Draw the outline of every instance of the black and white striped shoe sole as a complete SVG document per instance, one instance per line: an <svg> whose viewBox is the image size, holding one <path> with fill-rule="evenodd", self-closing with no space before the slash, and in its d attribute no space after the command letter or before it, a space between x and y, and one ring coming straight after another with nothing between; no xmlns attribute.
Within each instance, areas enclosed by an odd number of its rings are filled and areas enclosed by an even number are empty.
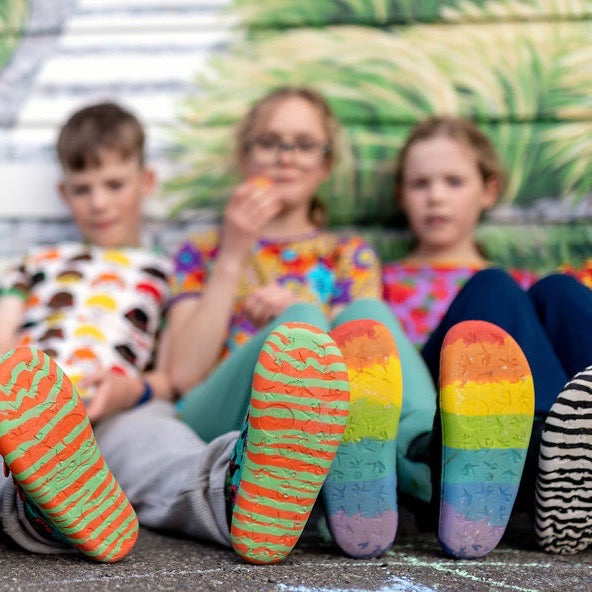
<svg viewBox="0 0 592 592"><path fill-rule="evenodd" d="M535 532L538 544L547 552L558 554L574 554L587 548L592 542L592 365L577 374L568 382L552 407L544 426L540 448L539 463L535 497Z"/></svg>

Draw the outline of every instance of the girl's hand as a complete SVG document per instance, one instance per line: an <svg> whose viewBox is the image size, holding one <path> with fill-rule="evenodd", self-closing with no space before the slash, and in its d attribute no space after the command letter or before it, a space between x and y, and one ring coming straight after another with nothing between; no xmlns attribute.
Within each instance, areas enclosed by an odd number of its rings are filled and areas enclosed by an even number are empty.
<svg viewBox="0 0 592 592"><path fill-rule="evenodd" d="M92 423L120 411L132 408L141 397L144 390L144 382L136 377L129 377L110 371L100 371L83 379L80 383L81 387L91 388L94 392L87 405L87 411L89 418Z"/></svg>
<svg viewBox="0 0 592 592"><path fill-rule="evenodd" d="M276 283L271 283L254 291L247 299L244 305L244 309L247 316L255 326L260 327L264 326L293 304L298 301L297 297L288 289Z"/></svg>
<svg viewBox="0 0 592 592"><path fill-rule="evenodd" d="M280 211L281 206L271 182L264 178L259 177L248 181L237 187L226 206L222 228L220 254L234 257L241 261L247 255L265 227Z"/></svg>

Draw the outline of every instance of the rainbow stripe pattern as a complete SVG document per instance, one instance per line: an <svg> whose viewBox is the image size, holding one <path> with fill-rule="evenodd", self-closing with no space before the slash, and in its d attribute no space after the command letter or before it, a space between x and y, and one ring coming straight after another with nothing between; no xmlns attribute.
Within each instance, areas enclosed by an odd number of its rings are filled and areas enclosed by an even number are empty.
<svg viewBox="0 0 592 592"><path fill-rule="evenodd" d="M237 454L237 462L240 466L240 479L231 521L231 543L238 555L250 563L266 564L279 562L289 554L299 539L343 436L349 408L349 386L346 367L339 349L328 335L311 326L300 323L287 323L276 328L268 337L262 349L255 370L249 412L246 445L242 459Z"/></svg>
<svg viewBox="0 0 592 592"><path fill-rule="evenodd" d="M330 333L342 352L347 365L350 384L350 413L343 440L324 486L322 493L329 527L335 542L346 555L358 558L376 557L388 550L394 541L398 524L398 514L396 490L396 440L402 401L402 376L397 347L391 335L383 324L371 320L355 320L340 325Z"/></svg>
<svg viewBox="0 0 592 592"><path fill-rule="evenodd" d="M135 513L105 462L98 448L84 407L68 378L49 356L35 348L20 347L0 357L0 453L18 485L47 522L51 529L59 531L73 546L92 559L103 562L113 562L122 559L134 546L138 532L138 523Z"/></svg>
<svg viewBox="0 0 592 592"><path fill-rule="evenodd" d="M446 335L441 353L440 398L443 443L442 454L442 472L439 529L439 540L445 552L456 558L472 558L484 556L496 547L504 532L511 513L520 482L532 427L534 407L534 388L529 365L519 345L500 327L484 321L466 321L453 326Z"/></svg>

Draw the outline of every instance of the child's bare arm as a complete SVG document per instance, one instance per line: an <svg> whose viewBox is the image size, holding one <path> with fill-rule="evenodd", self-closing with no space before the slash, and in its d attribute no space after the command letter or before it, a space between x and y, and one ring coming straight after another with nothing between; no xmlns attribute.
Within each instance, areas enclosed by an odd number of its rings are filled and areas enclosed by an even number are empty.
<svg viewBox="0 0 592 592"><path fill-rule="evenodd" d="M233 308L235 296L245 259L266 225L277 213L279 206L271 186L262 187L256 183L246 182L236 189L225 210L219 253L205 289L198 299L189 298L177 302L170 311L171 346L170 351L170 375L174 388L179 392L183 393L206 377L219 358L226 336Z"/></svg>
<svg viewBox="0 0 592 592"><path fill-rule="evenodd" d="M233 306L234 298L240 274L240 264L219 258L211 275L206 289L199 299L188 298L177 303L170 312L171 345L170 350L169 367L172 384L177 391L183 393L206 377L220 356Z"/></svg>
<svg viewBox="0 0 592 592"><path fill-rule="evenodd" d="M0 298L0 354L12 349L16 345L18 338L18 330L23 318L25 307L25 303L22 297L15 295L5 295Z"/></svg>

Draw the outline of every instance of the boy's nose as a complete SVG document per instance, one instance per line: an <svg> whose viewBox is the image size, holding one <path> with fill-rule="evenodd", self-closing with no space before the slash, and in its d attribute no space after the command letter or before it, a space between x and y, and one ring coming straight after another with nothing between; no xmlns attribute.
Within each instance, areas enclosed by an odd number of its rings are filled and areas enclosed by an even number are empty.
<svg viewBox="0 0 592 592"><path fill-rule="evenodd" d="M90 202L91 206L95 209L99 209L103 208L107 205L108 199L108 195L103 189L98 188L92 190L90 194Z"/></svg>

